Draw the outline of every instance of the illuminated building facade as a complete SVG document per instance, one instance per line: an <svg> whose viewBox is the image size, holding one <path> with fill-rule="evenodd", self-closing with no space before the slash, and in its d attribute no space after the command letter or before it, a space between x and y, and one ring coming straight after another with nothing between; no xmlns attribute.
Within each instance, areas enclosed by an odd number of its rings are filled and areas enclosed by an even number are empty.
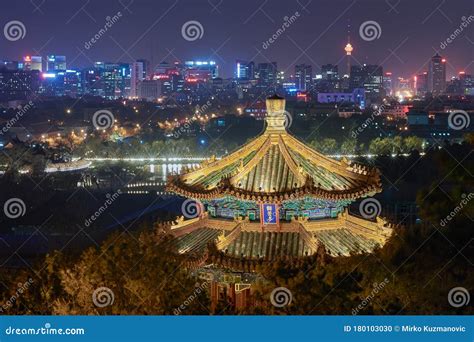
<svg viewBox="0 0 474 342"><path fill-rule="evenodd" d="M40 56L25 56L23 59L23 70L27 71L31 71L35 70L41 72L43 71L42 61L42 57Z"/></svg>
<svg viewBox="0 0 474 342"><path fill-rule="evenodd" d="M435 95L439 95L445 92L446 88L446 60L437 53L431 60L429 65L428 78L428 91Z"/></svg>
<svg viewBox="0 0 474 342"><path fill-rule="evenodd" d="M240 60L236 60L236 65L235 78L239 80L249 80L254 79L255 69L255 63L253 62L244 61Z"/></svg>
<svg viewBox="0 0 474 342"><path fill-rule="evenodd" d="M300 90L306 91L311 89L313 74L311 65L301 64L299 65L295 65L295 81L297 89Z"/></svg>
<svg viewBox="0 0 474 342"><path fill-rule="evenodd" d="M66 70L67 70L66 57L67 56L53 55L48 55L47 58L47 71Z"/></svg>

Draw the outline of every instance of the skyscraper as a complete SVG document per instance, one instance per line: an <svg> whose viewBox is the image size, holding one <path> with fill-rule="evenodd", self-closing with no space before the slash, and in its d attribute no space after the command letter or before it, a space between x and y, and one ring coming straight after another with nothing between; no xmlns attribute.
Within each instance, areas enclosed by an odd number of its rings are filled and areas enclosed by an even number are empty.
<svg viewBox="0 0 474 342"><path fill-rule="evenodd" d="M312 77L313 76L312 69L312 65L301 64L299 65L295 65L295 80L296 86L298 90L303 90L305 91L311 89Z"/></svg>
<svg viewBox="0 0 474 342"><path fill-rule="evenodd" d="M195 74L204 75L206 72L211 76L209 77L213 79L219 77L218 66L215 61L211 60L191 60L189 61L185 61L185 67L188 73Z"/></svg>
<svg viewBox="0 0 474 342"><path fill-rule="evenodd" d="M322 65L321 69L322 79L326 81L335 81L339 80L338 66L337 65L329 64L324 64L326 65Z"/></svg>
<svg viewBox="0 0 474 342"><path fill-rule="evenodd" d="M428 74L428 91L435 95L439 95L443 93L446 89L446 60L438 54L434 55L430 62Z"/></svg>
<svg viewBox="0 0 474 342"><path fill-rule="evenodd" d="M383 78L383 86L387 95L392 95L393 91L393 87L392 72L386 72Z"/></svg>
<svg viewBox="0 0 474 342"><path fill-rule="evenodd" d="M142 63L143 67L143 74L142 79L144 79L144 80L149 78L150 68L150 62L148 60L144 59L138 59L137 62Z"/></svg>
<svg viewBox="0 0 474 342"><path fill-rule="evenodd" d="M66 60L66 56L52 55L48 55L47 58L47 71L61 70L65 70L67 69Z"/></svg>
<svg viewBox="0 0 474 342"><path fill-rule="evenodd" d="M241 60L237 60L236 62L236 66L235 77L238 79L242 79L246 80L253 79L254 77L255 70L255 66L254 62L250 62Z"/></svg>
<svg viewBox="0 0 474 342"><path fill-rule="evenodd" d="M428 71L427 73L426 71L421 74L417 75L416 78L415 90L417 95L425 95L428 90Z"/></svg>
<svg viewBox="0 0 474 342"><path fill-rule="evenodd" d="M25 56L23 60L24 64L23 65L23 69L27 71L37 70L38 71L42 72L42 57L40 56Z"/></svg>
<svg viewBox="0 0 474 342"><path fill-rule="evenodd" d="M138 87L140 82L143 81L144 77L143 78L144 72L144 66L142 62L133 62L131 66L131 71L130 92L130 97L135 98L139 97L138 96Z"/></svg>
<svg viewBox="0 0 474 342"><path fill-rule="evenodd" d="M265 87L271 86L275 86L277 81L277 64L276 62L272 62L270 63L259 63L257 68L258 80L259 85Z"/></svg>
<svg viewBox="0 0 474 342"><path fill-rule="evenodd" d="M365 64L361 66L352 66L350 76L350 87L352 90L358 88L365 88L366 97L369 99L375 100L382 95L383 87L383 68L378 65L369 65Z"/></svg>

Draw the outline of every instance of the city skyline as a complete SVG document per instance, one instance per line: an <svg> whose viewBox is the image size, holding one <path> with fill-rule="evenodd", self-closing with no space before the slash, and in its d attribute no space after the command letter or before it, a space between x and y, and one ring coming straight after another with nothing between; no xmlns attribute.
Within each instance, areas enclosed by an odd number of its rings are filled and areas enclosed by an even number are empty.
<svg viewBox="0 0 474 342"><path fill-rule="evenodd" d="M46 1L39 4L27 1L21 2L7 14L0 15L3 24L16 19L25 25L25 38L12 42L4 41L5 50L1 53L6 59L17 60L26 55L67 55L70 68L80 68L91 65L96 61L117 62L130 62L143 58L149 60L154 67L162 61L174 62L195 59L213 59L220 65L221 75L225 78L233 77L236 59L260 62L277 61L280 70L292 75L296 64L311 64L315 70L328 63L339 64L341 68L346 64L344 48L348 39L348 25L350 25L350 39L354 50L352 54L353 64L379 64L398 77L411 77L427 70L430 58L438 52L447 59L447 79L456 76L460 70L473 74L474 40L468 29L447 45L446 40L470 14L471 4L467 1L462 1L455 7L430 1L423 1L413 4L403 0L397 3L365 1L345 1L333 5L331 13L320 12L324 2L307 1L290 4L261 1L260 5L246 1L236 4L207 2L194 4L189 1L168 1L159 5L151 3L147 6L140 6L133 1L128 3L113 0L103 2L99 5L86 2L76 8L63 8L58 1ZM369 42L360 35L359 30L366 21L375 21L380 27L379 35ZM189 21L197 21L203 29L196 39L188 40L182 37L182 26ZM93 44L88 44L104 25L120 11L120 18ZM281 34L277 30L291 17L287 30Z"/></svg>

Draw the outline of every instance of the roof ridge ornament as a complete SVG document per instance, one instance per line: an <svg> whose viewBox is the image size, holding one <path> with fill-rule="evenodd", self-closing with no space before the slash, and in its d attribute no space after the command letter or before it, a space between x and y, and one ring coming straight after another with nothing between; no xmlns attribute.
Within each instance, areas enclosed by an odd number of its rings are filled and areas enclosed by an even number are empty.
<svg viewBox="0 0 474 342"><path fill-rule="evenodd" d="M265 119L267 124L266 133L281 133L286 132L287 113L285 109L286 103L285 99L276 95L271 96L266 99L266 105L267 113Z"/></svg>

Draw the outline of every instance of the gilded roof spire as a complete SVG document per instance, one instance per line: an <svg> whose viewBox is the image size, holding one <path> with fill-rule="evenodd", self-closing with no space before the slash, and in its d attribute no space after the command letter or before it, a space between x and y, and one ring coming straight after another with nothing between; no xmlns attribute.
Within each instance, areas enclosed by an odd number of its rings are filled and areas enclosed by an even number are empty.
<svg viewBox="0 0 474 342"><path fill-rule="evenodd" d="M265 119L267 124L267 132L285 132L286 130L285 123L286 119L285 110L285 103L286 105L285 99L276 95L271 96L266 99L266 104L267 114Z"/></svg>

